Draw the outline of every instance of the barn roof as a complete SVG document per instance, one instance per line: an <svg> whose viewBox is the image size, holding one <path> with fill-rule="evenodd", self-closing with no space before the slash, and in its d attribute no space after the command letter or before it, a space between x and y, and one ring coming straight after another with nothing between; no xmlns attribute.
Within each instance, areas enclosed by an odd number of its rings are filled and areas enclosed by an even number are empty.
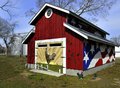
<svg viewBox="0 0 120 88"><path fill-rule="evenodd" d="M59 7L46 3L47 4L44 4L42 8L37 12L35 16L31 19L29 23L32 25L36 24L34 23L35 21L41 13L46 7L49 7L60 11L65 13L70 14L70 11L69 11L65 9L63 9Z"/></svg>
<svg viewBox="0 0 120 88"><path fill-rule="evenodd" d="M31 29L31 30L25 37L22 42L22 44L26 44L27 39L33 34L35 33L35 28Z"/></svg>
<svg viewBox="0 0 120 88"><path fill-rule="evenodd" d="M76 14L68 10L64 9L61 8L47 3L45 4L44 5L36 14L30 21L29 23L32 25L36 25L34 24L38 21L35 20L38 20L39 16L46 7L49 7L57 10L67 14L71 15L76 18L84 22L88 25L89 25L102 32L109 35L109 33L108 33L95 25L88 21Z"/></svg>
<svg viewBox="0 0 120 88"><path fill-rule="evenodd" d="M70 30L76 33L86 39L93 40L94 41L101 42L107 44L115 46L113 45L116 45L112 42L104 38L97 36L96 35L89 32L85 31L81 29L81 30L78 28L67 23L63 23L64 26Z"/></svg>

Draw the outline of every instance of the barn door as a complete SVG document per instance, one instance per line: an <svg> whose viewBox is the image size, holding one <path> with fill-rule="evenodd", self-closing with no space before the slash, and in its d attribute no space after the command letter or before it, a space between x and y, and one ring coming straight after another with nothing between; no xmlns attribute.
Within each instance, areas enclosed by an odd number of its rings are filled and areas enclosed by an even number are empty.
<svg viewBox="0 0 120 88"><path fill-rule="evenodd" d="M53 54L55 54L54 58L51 59L49 65L49 70L51 70L62 73L63 61L63 57L62 59L63 53L62 42L53 42L55 43L51 42L45 42L47 43L42 43L38 44L37 57L37 63L39 63L42 67L43 65L43 68L47 67L48 62L46 58L46 51L48 56L49 54L50 58Z"/></svg>

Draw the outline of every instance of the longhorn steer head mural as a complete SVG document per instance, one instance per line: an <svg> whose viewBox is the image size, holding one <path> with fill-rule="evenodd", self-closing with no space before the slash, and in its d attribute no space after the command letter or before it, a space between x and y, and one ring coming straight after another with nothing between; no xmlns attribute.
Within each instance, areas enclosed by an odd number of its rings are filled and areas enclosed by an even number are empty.
<svg viewBox="0 0 120 88"><path fill-rule="evenodd" d="M48 49L46 47L45 56L48 64L48 66L52 59L53 61L56 55L55 53L51 54L51 56L48 52Z"/></svg>

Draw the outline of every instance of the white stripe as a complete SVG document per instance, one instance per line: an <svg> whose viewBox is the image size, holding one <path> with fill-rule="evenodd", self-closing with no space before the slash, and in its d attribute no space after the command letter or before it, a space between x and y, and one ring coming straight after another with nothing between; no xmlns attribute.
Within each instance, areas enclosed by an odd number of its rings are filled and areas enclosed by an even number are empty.
<svg viewBox="0 0 120 88"><path fill-rule="evenodd" d="M101 57L101 52L99 51L94 57L90 63L89 67L88 68L96 67L95 66L96 64Z"/></svg>
<svg viewBox="0 0 120 88"><path fill-rule="evenodd" d="M95 66L99 59L93 59L90 63L89 68L88 66L88 70L90 68L96 67Z"/></svg>
<svg viewBox="0 0 120 88"><path fill-rule="evenodd" d="M115 60L114 55L112 55L109 60L110 60L111 63L113 59L114 60Z"/></svg>
<svg viewBox="0 0 120 88"><path fill-rule="evenodd" d="M108 53L105 57L105 58L102 59L103 63L103 64L107 64L106 63L109 59Z"/></svg>

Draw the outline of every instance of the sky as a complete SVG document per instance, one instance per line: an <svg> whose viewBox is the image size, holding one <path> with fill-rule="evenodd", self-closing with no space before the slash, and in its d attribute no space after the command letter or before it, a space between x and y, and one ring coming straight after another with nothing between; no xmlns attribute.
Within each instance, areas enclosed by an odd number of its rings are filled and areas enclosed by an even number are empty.
<svg viewBox="0 0 120 88"><path fill-rule="evenodd" d="M33 16L31 17L27 17L25 16L25 12L29 10L31 8L35 8L36 10L36 0L11 0L13 5L15 6L13 7L17 7L13 9L12 7L12 11L11 11L14 15L12 19L13 20L9 20L12 22L16 22L17 24L16 28L15 29L15 33L20 33L29 32L32 28L33 26L30 25L29 22ZM105 19L101 18L99 18L97 22L94 24L96 25L102 29L108 32L110 35L106 37L109 39L112 37L115 37L120 35L120 0L118 0L116 3L109 12L109 14ZM10 19L7 13L4 12L0 10L1 11L0 16L1 17L6 19ZM3 2L4 4L5 0L0 0L2 4Z"/></svg>

